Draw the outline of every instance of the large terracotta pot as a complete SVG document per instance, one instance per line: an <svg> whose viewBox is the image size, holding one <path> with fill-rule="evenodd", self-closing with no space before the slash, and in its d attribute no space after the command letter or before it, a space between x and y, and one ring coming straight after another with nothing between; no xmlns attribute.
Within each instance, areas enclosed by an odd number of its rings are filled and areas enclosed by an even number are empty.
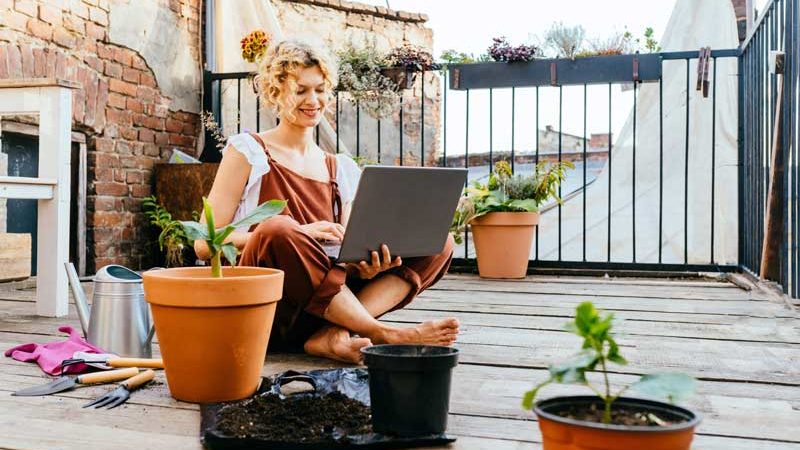
<svg viewBox="0 0 800 450"><path fill-rule="evenodd" d="M486 278L524 278L527 271L529 257L535 229L539 221L539 212L493 212L472 220L470 224L477 255L478 267L480 276Z"/></svg>
<svg viewBox="0 0 800 450"><path fill-rule="evenodd" d="M602 409L602 402L597 396L575 396L573 397L558 397L538 402L533 410L537 415L542 436L544 450L689 450L693 437L695 428L701 419L698 415L689 410L661 402L621 397L614 404L645 410L657 414L661 419L674 421L685 420L683 423L661 427L612 425L564 418L554 413L577 406L594 403Z"/></svg>
<svg viewBox="0 0 800 450"><path fill-rule="evenodd" d="M245 398L253 394L258 388L277 302L282 296L284 274L281 270L252 267L223 267L223 278L211 278L210 266L149 271L143 274L145 298L150 303L169 389L173 397L179 400L198 403L220 402Z"/></svg>

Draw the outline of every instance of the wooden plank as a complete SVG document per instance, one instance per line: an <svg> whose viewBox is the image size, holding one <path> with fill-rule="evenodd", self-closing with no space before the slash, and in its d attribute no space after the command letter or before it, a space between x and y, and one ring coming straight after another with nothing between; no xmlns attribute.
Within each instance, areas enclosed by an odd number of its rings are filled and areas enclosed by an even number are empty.
<svg viewBox="0 0 800 450"><path fill-rule="evenodd" d="M800 332L796 324L784 322L781 326L774 322L761 319L756 323L712 324L661 323L653 321L620 320L615 327L618 333L634 336L653 336L750 342L783 343L800 344ZM512 316L501 314L475 313L416 310L409 309L392 312L382 318L387 321L406 323L419 323L426 320L449 317L457 317L462 325L537 330L562 331L566 319L547 317L525 316Z"/></svg>
<svg viewBox="0 0 800 450"><path fill-rule="evenodd" d="M31 272L31 248L32 242L30 233L0 233L0 282L14 280L24 279L30 276Z"/></svg>
<svg viewBox="0 0 800 450"><path fill-rule="evenodd" d="M459 290L501 292L534 293L543 294L598 295L628 297L632 296L648 298L699 299L711 299L726 300L735 299L746 300L751 298L751 294L746 291L738 289L696 288L661 286L617 286L610 284L597 284L589 285L577 283L540 283L524 280L520 281L498 280L487 281L476 279L453 279L448 277L441 280L430 289L435 290Z"/></svg>
<svg viewBox="0 0 800 450"><path fill-rule="evenodd" d="M781 304L757 300L721 300L707 299L700 301L696 299L675 299L667 297L630 297L582 294L556 294L480 291L452 290L437 290L431 289L423 293L414 303L418 303L428 299L437 299L470 303L530 306L568 307L573 308L583 301L593 301L598 308L610 311L647 311L692 314L731 314L758 317L796 317L798 315Z"/></svg>
<svg viewBox="0 0 800 450"><path fill-rule="evenodd" d="M709 276L696 278L688 277L681 278L649 277L609 277L566 275L529 275L521 282L530 282L551 284L556 283L596 285L650 286L687 287L693 288L702 287L729 289L740 289L727 280L727 274L710 274ZM450 273L444 277L449 280L468 280L479 281L488 283L509 281L510 282L520 282L516 280L494 280L477 278L474 274Z"/></svg>

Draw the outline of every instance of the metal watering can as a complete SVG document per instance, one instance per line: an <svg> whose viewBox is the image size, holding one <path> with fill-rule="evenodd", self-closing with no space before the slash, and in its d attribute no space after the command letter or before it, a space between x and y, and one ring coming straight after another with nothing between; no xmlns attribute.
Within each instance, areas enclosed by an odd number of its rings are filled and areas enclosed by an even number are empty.
<svg viewBox="0 0 800 450"><path fill-rule="evenodd" d="M154 333L154 328L151 323L148 305L144 298L143 284L141 275L125 267L118 265L107 265L98 270L94 277L94 291L90 315L86 296L74 267L71 263L65 263L68 277L75 300L76 307L84 335L88 342L114 354L125 357L151 358L151 344Z"/></svg>

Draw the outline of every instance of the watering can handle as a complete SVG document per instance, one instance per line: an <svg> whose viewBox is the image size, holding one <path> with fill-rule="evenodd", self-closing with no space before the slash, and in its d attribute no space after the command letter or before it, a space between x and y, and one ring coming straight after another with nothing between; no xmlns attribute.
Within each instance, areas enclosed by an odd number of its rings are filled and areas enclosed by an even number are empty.
<svg viewBox="0 0 800 450"><path fill-rule="evenodd" d="M88 333L90 314L89 309L85 295L80 284L80 280L73 264L69 262L65 262L65 267L72 292L74 301L83 333L84 338L88 340Z"/></svg>

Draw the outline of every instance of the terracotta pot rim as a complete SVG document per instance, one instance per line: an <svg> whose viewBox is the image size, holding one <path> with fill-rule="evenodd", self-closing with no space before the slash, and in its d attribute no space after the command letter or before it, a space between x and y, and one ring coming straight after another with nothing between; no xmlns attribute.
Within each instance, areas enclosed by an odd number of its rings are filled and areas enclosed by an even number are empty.
<svg viewBox="0 0 800 450"><path fill-rule="evenodd" d="M221 278L211 277L211 266L201 266L199 267L178 267L146 271L142 273L143 279L147 278L163 280L191 280L215 283L220 283L226 280L236 279L240 280L244 278L279 278L283 276L283 271L278 269L246 266L232 267L222 267L223 277ZM204 272L208 272L208 276L196 276Z"/></svg>
<svg viewBox="0 0 800 450"><path fill-rule="evenodd" d="M531 226L538 225L540 218L540 212L490 212L474 219L470 222L470 226Z"/></svg>
<svg viewBox="0 0 800 450"><path fill-rule="evenodd" d="M663 427L659 426L637 426L606 424L595 422L565 418L546 411L545 409L554 404L566 402L577 403L593 403L602 401L598 396L560 396L536 402L534 411L538 417L570 426L618 432L653 433L665 433L689 430L695 428L703 418L700 414L686 408L681 407L658 401L628 397L621 397L615 401L615 404L622 403L627 405L648 406L669 410L676 414L691 417L688 421Z"/></svg>

